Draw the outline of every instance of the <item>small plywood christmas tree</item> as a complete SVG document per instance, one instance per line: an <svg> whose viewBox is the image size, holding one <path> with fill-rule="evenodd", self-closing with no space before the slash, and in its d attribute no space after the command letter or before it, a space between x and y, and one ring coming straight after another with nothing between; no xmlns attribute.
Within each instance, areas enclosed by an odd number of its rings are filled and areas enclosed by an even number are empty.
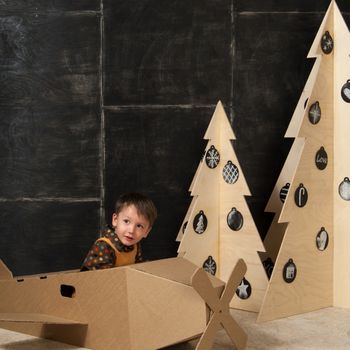
<svg viewBox="0 0 350 350"><path fill-rule="evenodd" d="M179 248L179 254L185 258L204 268L209 272L227 282L232 269L241 257L247 265L247 272L236 291L237 297L230 302L232 307L253 311L259 311L268 280L258 253L264 251L264 248L244 197L250 193L231 143L235 137L221 102L219 102L216 108L204 138L209 140L204 158L199 166L191 186L191 194L194 198L192 205L187 214L187 224Z"/></svg>
<svg viewBox="0 0 350 350"><path fill-rule="evenodd" d="M287 223L287 227L258 319L264 321L332 306L350 307L350 275L348 271L350 260L349 248L350 244L349 228L350 224L350 160L349 156L350 142L349 134L350 130L350 34L335 1L332 1L323 20L308 56L317 58L312 73L313 86L305 102L305 110L300 121L291 123L290 128L304 143L296 169L291 178L290 187L279 218L279 223Z"/></svg>

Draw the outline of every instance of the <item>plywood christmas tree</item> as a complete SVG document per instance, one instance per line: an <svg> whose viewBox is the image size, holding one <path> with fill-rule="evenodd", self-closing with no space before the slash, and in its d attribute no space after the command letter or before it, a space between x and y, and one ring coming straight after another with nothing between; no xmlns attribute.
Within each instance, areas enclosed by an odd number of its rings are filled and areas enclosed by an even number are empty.
<svg viewBox="0 0 350 350"><path fill-rule="evenodd" d="M299 131L304 117L307 104L316 80L320 64L320 60L317 60L314 65L302 92L285 136L287 138L293 138L295 139L289 153L272 193L267 205L265 211L275 213L273 221L268 231L264 241L266 252L262 254L267 267L271 266L269 262L266 263L266 259L270 259L273 264L276 259L279 250L287 225L279 222L280 214L292 180L299 162L304 145L304 138L298 136Z"/></svg>
<svg viewBox="0 0 350 350"><path fill-rule="evenodd" d="M313 73L313 86L305 100L305 110L300 121L292 120L290 128L303 143L299 161L291 178L290 187L279 218L279 223L288 223L258 320L264 321L332 306L350 307L350 274L348 274L350 238L348 229L350 225L350 160L349 156L350 142L350 63L350 34L336 3L332 1L323 20L312 46L308 57L316 57Z"/></svg>
<svg viewBox="0 0 350 350"><path fill-rule="evenodd" d="M247 265L247 272L236 292L238 297L234 298L231 303L232 307L253 311L259 311L268 280L258 253L264 251L264 248L244 197L250 193L230 140L236 139L221 102L217 106L205 135L204 139L209 140L204 157L199 166L191 186L191 194L194 198L187 216L187 224L179 248L179 254L217 276L226 281L238 260L242 257Z"/></svg>

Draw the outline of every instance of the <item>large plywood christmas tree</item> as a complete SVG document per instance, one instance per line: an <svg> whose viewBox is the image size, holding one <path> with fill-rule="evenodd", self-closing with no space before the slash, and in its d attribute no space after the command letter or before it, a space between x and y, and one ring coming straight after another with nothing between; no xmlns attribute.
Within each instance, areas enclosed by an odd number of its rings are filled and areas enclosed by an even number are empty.
<svg viewBox="0 0 350 350"><path fill-rule="evenodd" d="M194 198L186 216L187 221L179 249L179 254L187 259L204 268L209 272L226 281L239 258L243 258L247 265L247 271L236 292L238 297L232 299L231 306L252 311L259 311L268 281L258 253L265 250L245 200L244 196L250 194L240 166L230 140L236 139L221 102L219 102L216 108L204 138L208 140L205 155L198 168L191 186L191 194Z"/></svg>
<svg viewBox="0 0 350 350"><path fill-rule="evenodd" d="M275 213L275 216L264 240L264 244L266 251L262 256L264 257L264 262L267 268L271 267L271 263L275 263L287 225L278 221L290 186L290 183L293 178L300 159L301 154L304 146L304 138L298 136L299 131L304 118L305 112L309 98L312 92L319 69L320 60L317 60L314 65L302 92L285 135L286 138L293 138L295 139L279 176L265 210L267 212ZM270 262L266 261L270 258ZM270 274L272 270L268 270Z"/></svg>
<svg viewBox="0 0 350 350"><path fill-rule="evenodd" d="M350 223L350 160L349 156L350 142L349 134L350 130L350 33L334 0L332 1L323 20L312 46L308 57L315 57L316 59L311 75L312 88L306 91L304 111L300 120L292 120L289 130L295 133L296 141L303 143L294 173L292 174L288 193L281 211L279 222L287 225L271 278L258 319L264 321L310 311L330 306L350 307L350 276L348 272L350 239L349 231Z"/></svg>

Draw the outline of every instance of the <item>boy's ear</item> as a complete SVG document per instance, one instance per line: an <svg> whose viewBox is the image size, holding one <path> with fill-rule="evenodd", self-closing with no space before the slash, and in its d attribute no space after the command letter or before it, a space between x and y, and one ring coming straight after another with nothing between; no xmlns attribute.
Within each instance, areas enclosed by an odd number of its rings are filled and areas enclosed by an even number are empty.
<svg viewBox="0 0 350 350"><path fill-rule="evenodd" d="M112 218L112 226L115 227L117 226L118 216L116 213L113 213Z"/></svg>

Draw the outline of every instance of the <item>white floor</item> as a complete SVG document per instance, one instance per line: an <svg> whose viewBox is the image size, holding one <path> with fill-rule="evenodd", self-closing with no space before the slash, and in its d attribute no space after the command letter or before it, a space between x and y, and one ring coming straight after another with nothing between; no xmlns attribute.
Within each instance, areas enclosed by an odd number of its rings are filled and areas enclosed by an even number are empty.
<svg viewBox="0 0 350 350"><path fill-rule="evenodd" d="M236 320L248 334L248 341L247 350L273 350L277 349L290 350L294 349L303 350L315 350L323 349L350 350L350 310L346 309L328 308L314 312L260 324L255 323L256 318L256 314L236 310L232 310L232 314ZM5 350L73 350L84 349L64 344L36 338L22 334L8 331L0 329L0 349ZM222 350L235 349L224 331L220 331L217 336L213 350ZM168 350L190 350L195 349L197 340L166 348Z"/></svg>

